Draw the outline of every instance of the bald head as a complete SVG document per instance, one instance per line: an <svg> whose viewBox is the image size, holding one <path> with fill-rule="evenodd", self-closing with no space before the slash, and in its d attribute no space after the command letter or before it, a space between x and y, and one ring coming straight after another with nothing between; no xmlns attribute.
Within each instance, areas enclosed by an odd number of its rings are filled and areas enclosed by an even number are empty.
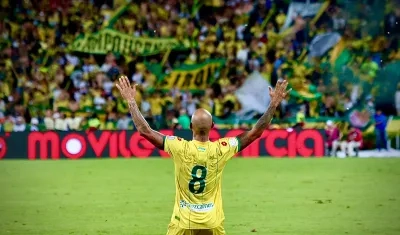
<svg viewBox="0 0 400 235"><path fill-rule="evenodd" d="M193 113L191 121L192 125L192 129L195 134L198 134L203 135L208 134L212 126L212 115L207 110L203 109L198 109Z"/></svg>

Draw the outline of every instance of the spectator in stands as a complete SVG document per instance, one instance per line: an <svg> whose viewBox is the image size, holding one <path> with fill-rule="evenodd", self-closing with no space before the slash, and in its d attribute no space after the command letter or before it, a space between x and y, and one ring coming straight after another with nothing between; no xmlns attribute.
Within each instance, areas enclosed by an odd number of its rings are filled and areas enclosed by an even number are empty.
<svg viewBox="0 0 400 235"><path fill-rule="evenodd" d="M90 131L94 131L99 129L101 125L100 121L97 115L97 114L94 113L88 120L88 126Z"/></svg>
<svg viewBox="0 0 400 235"><path fill-rule="evenodd" d="M140 106L141 112L143 116L148 123L153 123L151 111L151 106L148 100L148 98L147 94L144 94L142 97L141 103Z"/></svg>
<svg viewBox="0 0 400 235"><path fill-rule="evenodd" d="M67 127L68 130L75 130L75 131L80 129L80 126L82 119L81 117L77 117L75 113L76 112L72 112L69 117L68 116L65 120Z"/></svg>
<svg viewBox="0 0 400 235"><path fill-rule="evenodd" d="M305 124L305 116L306 118L305 113L306 109L305 105L302 105L298 111L297 110L296 117L296 123L294 127L295 128L303 128Z"/></svg>
<svg viewBox="0 0 400 235"><path fill-rule="evenodd" d="M386 130L387 122L387 118L382 112L379 108L374 115L375 124L376 144L377 147L380 152L381 149L385 149L388 150L387 135Z"/></svg>
<svg viewBox="0 0 400 235"><path fill-rule="evenodd" d="M327 139L326 146L328 151L328 155L333 156L335 156L337 148L339 147L340 141L340 132L339 130L333 122L332 120L328 120L326 123L326 127L325 130Z"/></svg>
<svg viewBox="0 0 400 235"><path fill-rule="evenodd" d="M20 116L19 115L16 119L16 121L13 127L13 131L16 132L24 132L26 130L26 126L24 118Z"/></svg>
<svg viewBox="0 0 400 235"><path fill-rule="evenodd" d="M189 116L188 116L186 111L185 109L181 109L180 112L180 116L179 114L178 121L179 127L180 129L189 130L190 128L190 121L191 123Z"/></svg>
<svg viewBox="0 0 400 235"><path fill-rule="evenodd" d="M161 97L161 95L159 91L155 92L149 100L149 102L151 106L151 112L155 122L157 128L160 128L163 119L162 118L162 109L164 104L164 100Z"/></svg>
<svg viewBox="0 0 400 235"><path fill-rule="evenodd" d="M65 115L64 113L60 113L56 112L53 116L54 120L54 129L58 131L67 131L68 129L67 123L65 119Z"/></svg>
<svg viewBox="0 0 400 235"><path fill-rule="evenodd" d="M101 129L104 130L116 130L117 125L116 114L117 113L112 112L110 113L108 113L106 118L105 122L102 123Z"/></svg>
<svg viewBox="0 0 400 235"><path fill-rule="evenodd" d="M13 116L9 115L10 116L7 116L4 122L3 127L4 132L12 132L13 130L15 119Z"/></svg>
<svg viewBox="0 0 400 235"><path fill-rule="evenodd" d="M192 116L194 112L197 108L198 101L197 98L195 98L190 94L187 99L186 106L187 114L190 116Z"/></svg>
<svg viewBox="0 0 400 235"><path fill-rule="evenodd" d="M117 122L117 130L128 130L131 122L131 119L127 116L129 115L121 114Z"/></svg>
<svg viewBox="0 0 400 235"><path fill-rule="evenodd" d="M362 134L361 130L352 126L349 126L349 130L348 134L347 139L346 141L342 141L340 145L341 145L341 151L347 156L355 156L358 152L359 148L362 146L363 140Z"/></svg>
<svg viewBox="0 0 400 235"><path fill-rule="evenodd" d="M44 123L46 130L54 130L55 124L52 111L51 110L47 110L46 113L46 115L44 119Z"/></svg>
<svg viewBox="0 0 400 235"><path fill-rule="evenodd" d="M179 123L178 118L175 117L175 115L167 114L167 118L166 119L167 125L169 129L180 129L180 127Z"/></svg>
<svg viewBox="0 0 400 235"><path fill-rule="evenodd" d="M33 131L39 131L39 126L38 128L39 122L40 121L36 118L32 118L31 121L30 125L30 129L31 133Z"/></svg>

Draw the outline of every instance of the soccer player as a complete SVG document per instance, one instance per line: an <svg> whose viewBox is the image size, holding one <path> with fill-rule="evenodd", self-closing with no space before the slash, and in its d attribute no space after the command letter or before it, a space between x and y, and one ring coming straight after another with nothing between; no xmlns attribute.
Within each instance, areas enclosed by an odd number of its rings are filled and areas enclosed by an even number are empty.
<svg viewBox="0 0 400 235"><path fill-rule="evenodd" d="M203 109L196 110L192 116L191 123L191 129L193 133L193 140L188 141L175 136L166 136L156 131L152 130L141 114L135 99L136 87L132 87L127 76L119 78L119 84L116 85L122 96L128 103L129 108L134 124L141 135L158 148L169 153L174 162L175 168L175 182L176 192L174 209L167 235L224 235L225 231L223 226L224 216L222 207L221 188L222 173L227 161L233 157L236 153L245 148L262 135L263 131L267 128L277 107L289 93L286 89L288 85L287 81L278 81L274 91L270 86L269 91L271 99L269 107L251 130L243 133L236 137L220 139L214 142L209 141L209 133L213 125L211 113Z"/></svg>

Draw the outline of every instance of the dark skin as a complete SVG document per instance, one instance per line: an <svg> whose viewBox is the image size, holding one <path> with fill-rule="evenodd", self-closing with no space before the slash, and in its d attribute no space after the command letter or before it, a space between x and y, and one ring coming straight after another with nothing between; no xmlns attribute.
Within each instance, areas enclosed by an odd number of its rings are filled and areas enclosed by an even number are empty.
<svg viewBox="0 0 400 235"><path fill-rule="evenodd" d="M191 127L193 134L193 139L201 142L205 142L209 141L209 133L212 127L212 116L207 110L203 109L197 109L192 116L191 122L192 126Z"/></svg>
<svg viewBox="0 0 400 235"><path fill-rule="evenodd" d="M119 84L116 85L120 92L122 97L126 100L134 123L137 129L141 135L159 149L163 149L165 135L152 129L142 115L134 98L136 95L136 85L131 86L129 79L125 76L119 77ZM269 88L269 92L271 99L270 105L263 115L252 129L241 134L237 137L242 146L241 151L261 136L270 123L272 119L276 109L280 104L289 94L290 90L286 90L289 83L285 80L277 82L275 89ZM210 113L202 108L195 111L192 117L192 123L193 139L199 141L204 142L209 141L209 133L212 127L212 117Z"/></svg>

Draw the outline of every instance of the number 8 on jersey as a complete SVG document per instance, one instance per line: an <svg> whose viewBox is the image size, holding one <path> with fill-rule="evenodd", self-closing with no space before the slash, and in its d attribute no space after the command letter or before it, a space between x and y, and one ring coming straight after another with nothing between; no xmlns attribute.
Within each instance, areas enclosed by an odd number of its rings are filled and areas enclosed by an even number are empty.
<svg viewBox="0 0 400 235"><path fill-rule="evenodd" d="M197 165L195 166L194 166L191 173L192 175L192 180L190 180L189 185L189 190L194 194L199 194L204 192L206 185L205 179L207 175L207 168L203 166ZM196 182L198 182L198 188L196 191ZM201 174L199 178L198 176L198 172L201 171Z"/></svg>

